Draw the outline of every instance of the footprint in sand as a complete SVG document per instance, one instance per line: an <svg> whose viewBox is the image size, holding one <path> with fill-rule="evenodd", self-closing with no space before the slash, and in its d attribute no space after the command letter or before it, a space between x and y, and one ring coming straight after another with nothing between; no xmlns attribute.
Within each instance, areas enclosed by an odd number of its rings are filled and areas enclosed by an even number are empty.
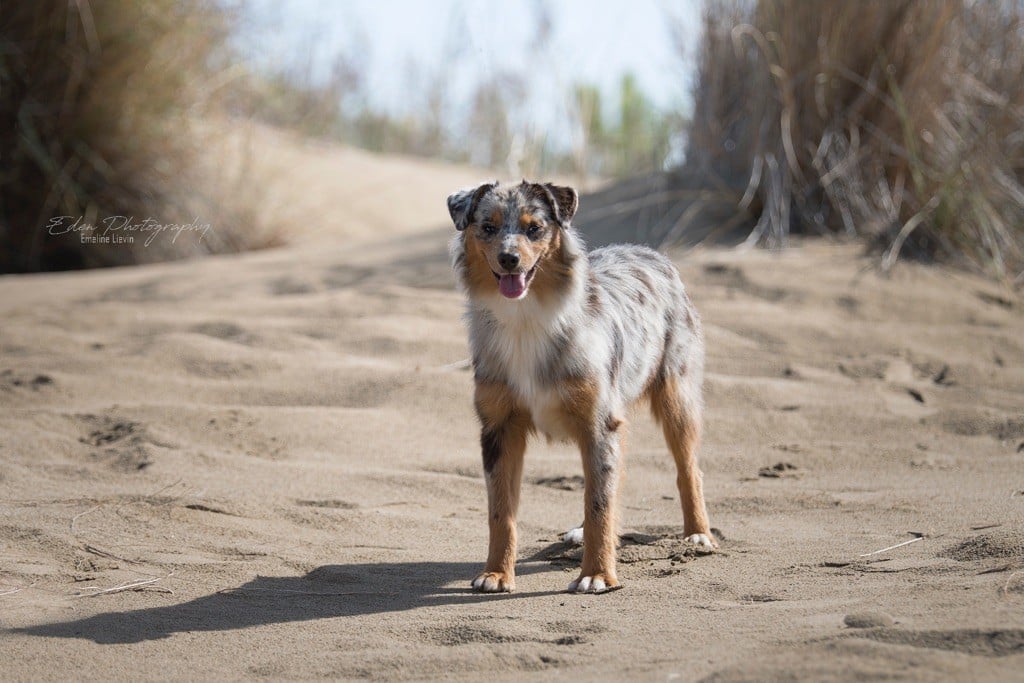
<svg viewBox="0 0 1024 683"><path fill-rule="evenodd" d="M256 336L236 324L230 322L216 321L211 321L192 326L189 331L222 340L250 346L256 341Z"/></svg>
<svg viewBox="0 0 1024 683"><path fill-rule="evenodd" d="M145 469L153 463L153 446L171 447L153 438L142 424L134 421L107 416L99 416L88 414L78 416L88 431L86 435L79 438L79 442L98 449L92 452L93 459L121 472L137 472Z"/></svg>
<svg viewBox="0 0 1024 683"><path fill-rule="evenodd" d="M803 298L800 293L778 288L762 286L750 281L743 270L732 265L714 263L704 266L704 272L711 284L715 284L724 286L731 290L735 290L769 302L779 302L784 300L793 301L798 301Z"/></svg>
<svg viewBox="0 0 1024 683"><path fill-rule="evenodd" d="M958 408L940 411L929 419L931 423L936 424L949 433L961 436L979 436L986 435L1001 441L1014 441L1024 437L1024 416L1006 413L992 409Z"/></svg>
<svg viewBox="0 0 1024 683"><path fill-rule="evenodd" d="M566 476L542 477L534 479L532 483L539 486L543 486L559 490L572 491L583 491L585 482L583 477L578 475Z"/></svg>
<svg viewBox="0 0 1024 683"><path fill-rule="evenodd" d="M860 630L854 635L888 644L955 652L976 656L999 657L1024 653L1024 630L1018 629L959 629L946 631L934 630L904 630L896 628L879 628Z"/></svg>
<svg viewBox="0 0 1024 683"><path fill-rule="evenodd" d="M52 377L48 375L39 373L29 373L17 372L11 369L0 371L0 389L12 390L19 389L29 389L34 391L38 391L48 387L52 387L55 383Z"/></svg>

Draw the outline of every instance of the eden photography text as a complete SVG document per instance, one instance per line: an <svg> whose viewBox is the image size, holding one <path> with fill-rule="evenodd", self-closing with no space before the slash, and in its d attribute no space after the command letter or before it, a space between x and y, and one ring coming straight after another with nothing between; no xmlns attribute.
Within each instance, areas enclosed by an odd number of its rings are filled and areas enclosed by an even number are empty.
<svg viewBox="0 0 1024 683"><path fill-rule="evenodd" d="M184 233L197 233L200 240L204 239L212 228L209 223L200 223L198 216L189 223L180 224L172 223L164 224L152 218L136 220L134 216L118 216L108 216L101 220L99 225L88 222L83 217L59 216L50 219L47 225L49 235L61 235L77 233L82 244L134 244L137 238L143 241L143 245L149 247L161 234L168 233L172 245Z"/></svg>

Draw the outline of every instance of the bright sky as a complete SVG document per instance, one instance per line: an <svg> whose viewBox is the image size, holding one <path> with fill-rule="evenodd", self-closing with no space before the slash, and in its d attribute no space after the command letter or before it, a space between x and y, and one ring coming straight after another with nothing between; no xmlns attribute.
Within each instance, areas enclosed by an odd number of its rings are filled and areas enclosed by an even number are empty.
<svg viewBox="0 0 1024 683"><path fill-rule="evenodd" d="M693 52L699 32L701 0L628 0L540 0L515 2L492 0L288 0L243 0L242 6L253 23L246 34L247 50L255 61L303 67L308 64L316 77L324 74L339 51L358 58L365 65L371 103L396 114L422 106L423 82L441 74L451 102L466 103L475 84L507 69L526 74L529 87L525 109L540 125L557 124L569 85L580 81L594 83L614 99L622 74L633 73L648 96L660 107L689 110ZM551 18L548 40L536 39L542 7ZM672 34L672 26L681 27L688 58L681 58Z"/></svg>

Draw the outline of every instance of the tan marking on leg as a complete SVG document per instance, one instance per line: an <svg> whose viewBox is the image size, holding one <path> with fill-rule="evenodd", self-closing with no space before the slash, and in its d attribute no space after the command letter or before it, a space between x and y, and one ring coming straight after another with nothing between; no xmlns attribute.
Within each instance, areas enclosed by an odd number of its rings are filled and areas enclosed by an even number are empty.
<svg viewBox="0 0 1024 683"><path fill-rule="evenodd" d="M514 590L517 540L516 521L526 441L532 423L515 401L511 391L502 384L477 384L475 403L482 425L482 443L488 499L489 550L485 569L473 582L473 588L485 592L505 592Z"/></svg>
<svg viewBox="0 0 1024 683"><path fill-rule="evenodd" d="M582 446L585 483L584 506L584 550L579 578L590 577L592 581L599 579L609 588L617 586L616 563L617 529L617 496L619 469L617 462L608 469L602 460L609 455L593 443ZM615 451L613 458L619 461L618 444L611 446Z"/></svg>
<svg viewBox="0 0 1024 683"><path fill-rule="evenodd" d="M697 463L697 450L700 438L701 420L699 407L684 404L675 377L653 383L650 394L651 409L655 417L661 424L666 441L677 465L677 481L684 521L684 535L703 534L711 537L702 488L702 474Z"/></svg>
<svg viewBox="0 0 1024 683"><path fill-rule="evenodd" d="M585 481L584 504L584 549L579 578L570 585L570 590L604 590L619 586L616 571L617 513L616 499L622 460L620 444L621 419L601 414L599 387L591 378L567 381L559 387L563 402L563 417L581 450Z"/></svg>

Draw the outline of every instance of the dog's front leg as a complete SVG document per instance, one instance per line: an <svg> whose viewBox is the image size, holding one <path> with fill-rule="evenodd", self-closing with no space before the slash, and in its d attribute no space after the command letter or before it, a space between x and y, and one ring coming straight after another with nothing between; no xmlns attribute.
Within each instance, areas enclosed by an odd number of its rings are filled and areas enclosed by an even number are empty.
<svg viewBox="0 0 1024 683"><path fill-rule="evenodd" d="M620 454L619 435L613 430L609 429L590 436L581 444L585 478L585 506L583 530L584 549L580 576L568 586L568 592L603 592L618 586L615 564L616 540L616 497L620 468Z"/></svg>
<svg viewBox="0 0 1024 683"><path fill-rule="evenodd" d="M511 592L515 586L515 566L517 542L516 519L524 457L529 422L522 412L516 410L510 394L506 388L494 385L477 386L476 405L482 425L481 439L482 455L488 498L489 550L485 570L472 581L473 588L482 592Z"/></svg>

